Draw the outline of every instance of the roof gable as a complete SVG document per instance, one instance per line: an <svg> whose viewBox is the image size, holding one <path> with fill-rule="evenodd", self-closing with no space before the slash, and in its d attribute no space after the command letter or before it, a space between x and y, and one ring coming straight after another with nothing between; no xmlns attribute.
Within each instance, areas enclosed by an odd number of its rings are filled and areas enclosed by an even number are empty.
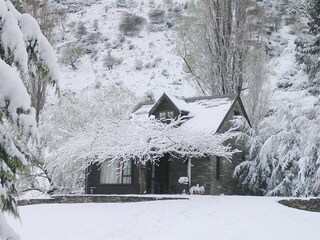
<svg viewBox="0 0 320 240"><path fill-rule="evenodd" d="M249 124L250 124L248 117L246 113L239 95L211 96L198 97L190 98L180 99L168 94L164 93L155 103L149 102L139 104L136 108L134 113L136 117L143 117L143 119L146 119L152 115L155 115L155 113L159 107L164 101L168 101L172 107L180 113L184 113L188 116L188 120L183 123L180 127L184 128L187 130L197 130L215 133L217 133L223 125L227 120L230 113L234 110L234 106L238 103L237 105L240 106L242 115L246 118Z"/></svg>
<svg viewBox="0 0 320 240"><path fill-rule="evenodd" d="M189 113L188 109L188 105L184 100L176 98L175 96L167 94L168 93L163 93L161 97L154 103L149 112L149 116L154 115L156 111L163 102L168 101L168 102L172 107L175 110L180 114L183 112L187 114Z"/></svg>

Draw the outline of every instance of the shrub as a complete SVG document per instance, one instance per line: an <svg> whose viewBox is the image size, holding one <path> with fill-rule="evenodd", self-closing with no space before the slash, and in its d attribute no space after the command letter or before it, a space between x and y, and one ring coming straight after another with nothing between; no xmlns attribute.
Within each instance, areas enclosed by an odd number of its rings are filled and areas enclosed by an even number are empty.
<svg viewBox="0 0 320 240"><path fill-rule="evenodd" d="M314 87L310 87L308 90L309 93L314 96L319 96L320 94L320 86L312 86Z"/></svg>
<svg viewBox="0 0 320 240"><path fill-rule="evenodd" d="M139 71L142 70L143 66L143 62L140 60L135 60L135 69Z"/></svg>
<svg viewBox="0 0 320 240"><path fill-rule="evenodd" d="M79 21L76 28L75 36L79 39L80 39L87 34L87 29L82 21Z"/></svg>
<svg viewBox="0 0 320 240"><path fill-rule="evenodd" d="M277 87L281 89L285 89L289 88L293 86L293 83L287 80L282 80L284 81L281 81L277 83Z"/></svg>
<svg viewBox="0 0 320 240"><path fill-rule="evenodd" d="M171 76L170 75L167 69L163 69L161 73L163 76L167 77Z"/></svg>
<svg viewBox="0 0 320 240"><path fill-rule="evenodd" d="M121 8L127 8L127 4L126 0L117 0L116 3L116 7Z"/></svg>
<svg viewBox="0 0 320 240"><path fill-rule="evenodd" d="M166 21L165 12L164 10L156 9L154 10L149 11L148 16L150 20L150 23L155 24L161 24L165 22Z"/></svg>
<svg viewBox="0 0 320 240"><path fill-rule="evenodd" d="M69 44L63 48L61 55L59 59L59 62L63 64L71 66L73 70L75 70L77 69L76 65L79 61L80 59L85 53L86 52L84 48L71 44Z"/></svg>
<svg viewBox="0 0 320 240"><path fill-rule="evenodd" d="M101 38L102 35L101 32L91 32L93 33L89 33L86 38L86 44L89 45L93 45L98 43Z"/></svg>
<svg viewBox="0 0 320 240"><path fill-rule="evenodd" d="M149 24L148 27L148 31L151 32L158 32L166 30L168 26L163 24L159 25L161 24Z"/></svg>
<svg viewBox="0 0 320 240"><path fill-rule="evenodd" d="M133 0L128 0L127 5L127 7L132 8L136 8L137 6L137 2Z"/></svg>
<svg viewBox="0 0 320 240"><path fill-rule="evenodd" d="M111 55L111 50L109 50L108 53L108 55L104 57L103 62L104 67L106 67L109 69L107 70L112 70L114 66L115 65L119 65L121 64L123 60L119 58L117 58Z"/></svg>
<svg viewBox="0 0 320 240"><path fill-rule="evenodd" d="M93 22L92 28L93 26L93 31L97 31L99 28L98 20L96 18Z"/></svg>
<svg viewBox="0 0 320 240"><path fill-rule="evenodd" d="M126 13L122 19L122 20L119 26L119 30L125 35L132 36L138 35L140 33L144 26L146 22L146 20L142 17L138 16L134 14Z"/></svg>

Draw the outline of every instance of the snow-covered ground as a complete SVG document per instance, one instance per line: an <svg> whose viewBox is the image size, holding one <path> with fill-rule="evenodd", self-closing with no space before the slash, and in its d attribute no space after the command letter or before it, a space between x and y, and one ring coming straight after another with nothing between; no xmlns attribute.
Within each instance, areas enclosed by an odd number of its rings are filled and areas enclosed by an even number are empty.
<svg viewBox="0 0 320 240"><path fill-rule="evenodd" d="M263 239L283 239L320 240L320 213L304 211L286 207L278 203L279 198L263 197L219 196L193 196L188 200L176 200L132 203L101 203L37 205L20 207L21 221L9 218L8 222L15 230L19 232L23 240L62 240L133 239L185 239L211 239L250 239L254 240Z"/></svg>

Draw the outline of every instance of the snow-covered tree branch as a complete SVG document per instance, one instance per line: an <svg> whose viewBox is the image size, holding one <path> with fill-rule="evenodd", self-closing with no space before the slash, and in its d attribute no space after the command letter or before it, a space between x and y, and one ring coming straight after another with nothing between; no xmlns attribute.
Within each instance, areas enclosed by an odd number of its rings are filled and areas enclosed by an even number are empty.
<svg viewBox="0 0 320 240"><path fill-rule="evenodd" d="M108 160L119 162L126 162L130 160L134 160L136 164L140 164L144 165L148 161L153 163L157 161L164 155L168 153L176 156L187 157L200 157L212 155L220 156L230 158L236 150L222 144L235 135L234 133L228 132L224 134L215 135L207 132L190 131L186 131L178 126L181 120L173 121L169 124L164 124L163 122L153 119L148 119L142 122L134 118L128 119L116 119L108 120L87 125L81 133L76 133L61 147L49 157L56 160L51 162L55 168L67 169L75 165L84 169L91 163L101 163Z"/></svg>
<svg viewBox="0 0 320 240"><path fill-rule="evenodd" d="M319 108L319 102L315 101L310 97L309 102L310 106L300 112L300 109L293 111L282 104L277 107L276 114L263 120L260 127L260 136L256 136L253 132L248 132L247 136L250 140L251 146L251 150L247 160L240 164L235 171L235 175L239 177L243 186L257 194L293 196L301 196L318 195L320 191L320 148L319 144L320 140L320 134L319 127L320 123Z"/></svg>

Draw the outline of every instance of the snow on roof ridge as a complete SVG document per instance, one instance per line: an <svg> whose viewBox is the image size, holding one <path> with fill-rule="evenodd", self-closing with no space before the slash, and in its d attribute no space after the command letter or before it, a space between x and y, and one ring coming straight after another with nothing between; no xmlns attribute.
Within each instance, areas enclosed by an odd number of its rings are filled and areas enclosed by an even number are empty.
<svg viewBox="0 0 320 240"><path fill-rule="evenodd" d="M233 101L235 100L238 95L237 94L221 95L200 96L199 96L184 98L180 98L174 95L169 94L164 92L157 100L151 101L146 101L140 102L134 107L132 112L135 112L140 108L145 105L152 105L150 109L154 108L153 107L160 99L164 94L170 99L174 98L180 100L184 101L187 105L190 103L201 100L207 100L218 99L227 98ZM189 110L185 110L189 112L190 112L190 108ZM178 107L177 105L176 107Z"/></svg>
<svg viewBox="0 0 320 240"><path fill-rule="evenodd" d="M194 97L184 98L184 101L188 102L187 103L196 101L201 100L207 100L216 99L227 98L231 100L235 100L238 95L239 94L230 94L226 95L216 95L202 96L198 96Z"/></svg>
<svg viewBox="0 0 320 240"><path fill-rule="evenodd" d="M164 93L180 111L183 111L190 112L188 105L188 103L183 99L181 99L171 94Z"/></svg>

